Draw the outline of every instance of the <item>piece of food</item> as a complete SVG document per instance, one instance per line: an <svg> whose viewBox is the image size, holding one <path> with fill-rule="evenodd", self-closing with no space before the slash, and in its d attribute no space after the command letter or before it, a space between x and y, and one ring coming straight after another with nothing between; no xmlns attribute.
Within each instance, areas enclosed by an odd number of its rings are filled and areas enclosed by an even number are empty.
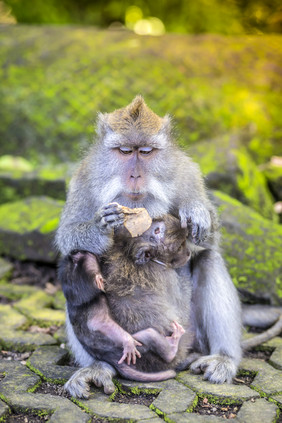
<svg viewBox="0 0 282 423"><path fill-rule="evenodd" d="M152 220L150 216L145 208L139 208L131 209L127 207L122 206L122 210L125 216L125 220L124 225L126 228L130 233L132 237L136 237L141 235L151 226L152 222Z"/></svg>

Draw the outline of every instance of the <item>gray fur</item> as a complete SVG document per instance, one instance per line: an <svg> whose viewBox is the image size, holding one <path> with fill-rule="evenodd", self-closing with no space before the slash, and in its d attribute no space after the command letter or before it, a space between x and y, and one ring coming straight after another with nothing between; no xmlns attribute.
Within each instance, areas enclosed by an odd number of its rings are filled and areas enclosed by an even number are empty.
<svg viewBox="0 0 282 423"><path fill-rule="evenodd" d="M207 195L199 167L190 158L174 145L169 132L169 122L168 118L158 133L154 133L151 137L139 130L132 123L132 128L126 132L116 133L109 126L105 115L100 116L98 124L99 129L97 142L91 149L71 181L66 204L56 238L57 245L63 256L76 249L89 251L99 256L110 249L113 243L113 228L122 224L123 218L117 210L107 217L105 207L110 203L115 202L128 207L145 207L153 219L169 213L181 218L184 227L186 223L190 232L190 240L200 248L195 248L191 262L191 268L186 270L187 278L191 272L193 283L193 296L192 303L196 328L197 348L200 353L208 356L195 362L192 368L195 372L204 371L207 379L215 383L229 382L234 375L241 356L240 338L241 334L241 311L237 294L218 250L219 236L216 212ZM125 171L116 152L119 146L135 146L151 145L158 150L148 163L144 161L142 165L144 183L139 191L143 195L142 199L134 201L128 197L129 189L126 183ZM82 356L78 349L77 355Z"/></svg>

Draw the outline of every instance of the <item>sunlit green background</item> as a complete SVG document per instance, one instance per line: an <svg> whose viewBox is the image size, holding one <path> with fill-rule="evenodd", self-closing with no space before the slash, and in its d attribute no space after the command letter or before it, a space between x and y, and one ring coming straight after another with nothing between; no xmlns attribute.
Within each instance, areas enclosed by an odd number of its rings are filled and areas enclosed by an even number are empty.
<svg viewBox="0 0 282 423"><path fill-rule="evenodd" d="M92 25L105 28L115 24L121 24L139 33L161 33L165 32L198 33L212 32L226 34L263 33L282 32L282 8L280 0L160 0L151 1L137 0L59 0L5 0L0 2L3 16L10 20L14 19L18 22L27 23L53 23L57 24L74 23Z"/></svg>
<svg viewBox="0 0 282 423"><path fill-rule="evenodd" d="M94 122L98 111L110 111L128 104L136 94L142 94L151 108L161 115L169 113L175 118L176 135L182 145L186 146L224 134L238 132L257 164L262 164L274 155L282 155L282 37L282 4L280 0L157 0L153 1L135 0L60 0L1 0L0 5L0 130L2 153L23 155L33 162L75 160L92 139Z"/></svg>

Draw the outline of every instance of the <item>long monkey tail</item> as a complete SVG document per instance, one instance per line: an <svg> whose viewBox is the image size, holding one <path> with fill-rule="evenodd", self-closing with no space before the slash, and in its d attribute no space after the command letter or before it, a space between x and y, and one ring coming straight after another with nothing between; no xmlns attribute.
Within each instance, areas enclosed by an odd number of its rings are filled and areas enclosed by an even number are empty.
<svg viewBox="0 0 282 423"><path fill-rule="evenodd" d="M139 371L125 364L121 364L116 366L117 371L119 372L121 376L127 379L132 380L143 382L149 382L160 381L170 379L175 377L177 373L173 370L167 370L154 373L147 373Z"/></svg>

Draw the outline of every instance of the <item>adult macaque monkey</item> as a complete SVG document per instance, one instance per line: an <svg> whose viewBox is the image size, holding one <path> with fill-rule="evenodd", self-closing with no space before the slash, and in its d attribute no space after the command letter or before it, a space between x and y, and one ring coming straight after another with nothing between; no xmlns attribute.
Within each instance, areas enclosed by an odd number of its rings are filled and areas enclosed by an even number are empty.
<svg viewBox="0 0 282 423"><path fill-rule="evenodd" d="M194 373L204 372L204 378L214 383L231 382L241 358L241 309L236 290L227 271L219 251L218 243L219 239L216 212L207 195L199 167L175 145L171 137L170 119L167 115L162 119L149 109L141 96L137 96L128 106L108 114L99 114L97 126L97 142L93 145L72 179L56 239L58 247L64 256L75 250L85 250L100 256L108 250L114 242L114 229L123 223L124 217L121 208L113 202L132 208L145 207L153 219L169 213L180 218L183 228L188 226L191 241L203 249L196 250L187 269L187 279L192 273L193 287L192 307L196 341L195 350L203 355L190 366ZM78 363L85 368L77 371L68 383L68 389L73 395L84 396L89 381L99 386L104 385L104 392L112 392L114 388L112 380L114 369L109 364L96 360L87 353L74 334L71 324L67 317L67 325L69 342Z"/></svg>

